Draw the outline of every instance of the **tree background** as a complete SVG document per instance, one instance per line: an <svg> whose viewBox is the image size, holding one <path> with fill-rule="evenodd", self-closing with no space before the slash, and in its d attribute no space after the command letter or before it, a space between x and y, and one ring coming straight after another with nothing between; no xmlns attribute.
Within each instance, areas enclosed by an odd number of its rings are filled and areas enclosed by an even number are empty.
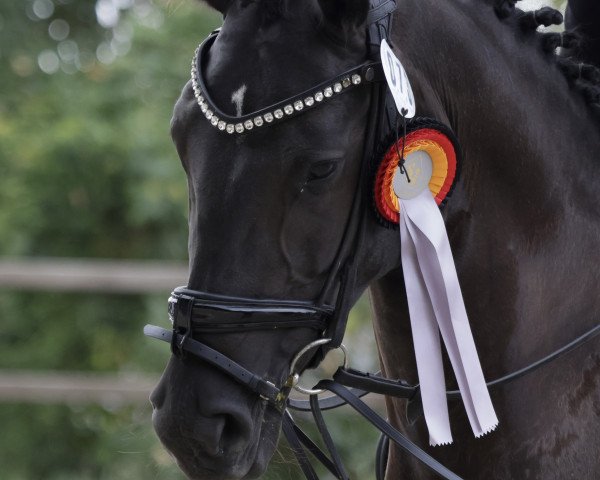
<svg viewBox="0 0 600 480"><path fill-rule="evenodd" d="M192 0L0 0L0 257L64 257L187 261L187 192L185 176L168 135L172 107L189 76L190 61L196 45L221 22L220 16ZM147 372L158 377L170 354L163 343L146 340L140 332L145 323L165 324L166 292L162 295L123 295L29 292L0 289L0 369L19 371ZM184 478L151 431L151 406L108 404L89 405L4 403L0 403L0 476L3 480L172 479ZM367 428L357 428L356 418L337 413L330 418L354 478L371 478L376 434ZM265 478L301 478L283 442ZM350 322L356 343L371 342L369 324ZM365 303L355 317L368 316Z"/></svg>

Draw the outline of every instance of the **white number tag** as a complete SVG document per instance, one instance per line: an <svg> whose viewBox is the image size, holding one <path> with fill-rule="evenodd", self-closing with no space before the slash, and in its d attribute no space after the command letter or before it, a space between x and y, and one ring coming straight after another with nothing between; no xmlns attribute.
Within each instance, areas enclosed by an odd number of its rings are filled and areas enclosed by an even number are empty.
<svg viewBox="0 0 600 480"><path fill-rule="evenodd" d="M402 110L406 110L405 118L412 118L416 112L416 107L413 92L405 70L399 60L393 52L385 39L382 41L380 50L382 65L387 82L395 101L398 111L402 114Z"/></svg>

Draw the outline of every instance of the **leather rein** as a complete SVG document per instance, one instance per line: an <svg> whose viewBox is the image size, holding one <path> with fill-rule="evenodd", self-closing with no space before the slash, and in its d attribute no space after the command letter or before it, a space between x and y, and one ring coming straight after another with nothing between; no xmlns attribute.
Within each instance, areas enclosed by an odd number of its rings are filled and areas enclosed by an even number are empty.
<svg viewBox="0 0 600 480"><path fill-rule="evenodd" d="M348 404L382 432L377 455L377 479L384 478L389 439L412 454L443 479L460 480L458 476L438 462L365 404L360 398L368 393L375 393L408 399L407 416L412 424L422 414L419 386L351 369L345 365L339 368L331 380L322 380L311 390L299 388L297 363L308 354L312 355L311 365L316 366L329 350L341 347L348 314L353 304L350 297L357 273L353 252L360 251L363 239L363 222L365 203L363 189L368 173L368 165L379 142L395 124L396 112L387 90L378 56L380 42L389 36L392 14L396 7L396 0L372 0L367 22L369 60L325 82L269 107L242 117L230 117L220 111L209 98L202 74L206 54L219 32L213 32L198 49L192 67L194 91L203 113L213 126L230 134L241 133L277 120L298 115L331 96L357 86L369 85L372 99L362 165L351 210L339 249L320 294L315 302L259 299L220 295L178 287L172 293L167 304L172 330L152 325L144 326L144 335L169 343L173 354L179 357L191 355L206 362L246 387L283 414L282 429L307 480L319 480L309 460L307 451L328 469L336 479L350 480L323 419L322 411ZM322 337L303 348L292 361L288 378L279 386L272 380L257 375L223 354L194 338L197 334L241 332L308 327ZM502 385L521 377L567 353L600 334L600 324L558 350L522 369L488 383L490 387ZM324 453L296 424L291 414L292 410L311 411L328 453ZM309 401L288 398L293 387L309 395ZM320 399L318 394L326 390L335 395ZM448 398L459 398L459 391L448 391Z"/></svg>
<svg viewBox="0 0 600 480"><path fill-rule="evenodd" d="M303 355L331 341L327 338L320 339L304 347L292 361L288 378L281 387L253 373L226 356L193 338L194 333L216 332L220 333L285 328L311 328L322 330L331 311L316 309L307 302L290 303L286 301L245 299L220 295L210 295L180 287L173 292L169 300L169 316L173 323L173 331L147 324L143 330L146 335L169 343L174 354L180 356L191 354L220 370L258 395L283 413L282 428L307 480L319 480L306 452L309 452L339 480L350 480L321 413L348 404L381 432L377 458L377 480L383 480L386 466L388 445L390 440L417 458L442 478L449 480L460 480L460 477L442 465L370 408L360 397L373 393L407 399L407 419L412 425L422 414L419 384L412 385L403 380L394 380L352 369L345 365L336 371L332 380L322 380L311 390L299 388L296 365ZM574 350L600 334L600 323L576 339L530 365L487 383L488 387L498 387L518 379ZM290 411L311 412L328 453L324 453L317 445L295 422ZM309 394L309 400L300 400L287 397L293 387ZM454 390L446 392L449 399L460 399L460 391ZM318 394L326 390L335 395L319 399ZM239 321L250 313L253 321L245 322ZM229 317L225 321L212 322L221 315Z"/></svg>

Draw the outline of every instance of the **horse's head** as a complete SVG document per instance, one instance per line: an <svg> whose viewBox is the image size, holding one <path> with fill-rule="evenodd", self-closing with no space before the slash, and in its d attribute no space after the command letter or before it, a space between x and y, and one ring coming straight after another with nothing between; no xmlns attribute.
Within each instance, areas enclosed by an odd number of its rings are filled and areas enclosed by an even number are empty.
<svg viewBox="0 0 600 480"><path fill-rule="evenodd" d="M334 307L340 288L340 276L349 252L339 252L349 230L357 230L350 220L360 176L371 91L361 69L336 78L367 61L366 32L367 0L348 2L325 0L309 2L241 1L210 3L226 16L222 29L199 54L196 88L188 84L175 108L171 132L188 179L190 215L189 222L190 289L206 293L201 301L216 301L244 309L255 299L286 300L300 304ZM154 426L161 440L190 478L251 478L262 474L275 448L282 413L258 394L209 363L192 356L173 356L152 396ZM324 335L321 328L311 328L300 319L301 327L208 331L193 337L277 386L282 386L289 372L291 359L304 345ZM355 260L354 265L361 263L360 276L347 287L346 303L352 303L384 262L381 248ZM296 100L276 108L266 108L294 95ZM237 313L235 318L252 321L253 316ZM281 322L292 322L289 312L281 314ZM269 311L268 318L277 323L277 311ZM249 119L244 116L263 110Z"/></svg>

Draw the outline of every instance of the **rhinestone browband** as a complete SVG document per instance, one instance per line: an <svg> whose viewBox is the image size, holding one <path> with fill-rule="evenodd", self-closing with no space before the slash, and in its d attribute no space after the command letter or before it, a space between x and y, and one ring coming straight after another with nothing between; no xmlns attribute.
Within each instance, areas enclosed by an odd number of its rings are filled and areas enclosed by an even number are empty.
<svg viewBox="0 0 600 480"><path fill-rule="evenodd" d="M366 62L303 92L268 107L240 117L229 116L218 109L208 94L202 75L203 58L218 35L218 31L212 33L196 50L192 62L191 73L192 85L197 102L203 114L210 124L219 130L224 131L230 134L237 133L241 134L254 128L274 123L284 119L292 117L316 106L335 96L363 83L363 81L369 82L376 81L377 72L381 67L380 62Z"/></svg>

